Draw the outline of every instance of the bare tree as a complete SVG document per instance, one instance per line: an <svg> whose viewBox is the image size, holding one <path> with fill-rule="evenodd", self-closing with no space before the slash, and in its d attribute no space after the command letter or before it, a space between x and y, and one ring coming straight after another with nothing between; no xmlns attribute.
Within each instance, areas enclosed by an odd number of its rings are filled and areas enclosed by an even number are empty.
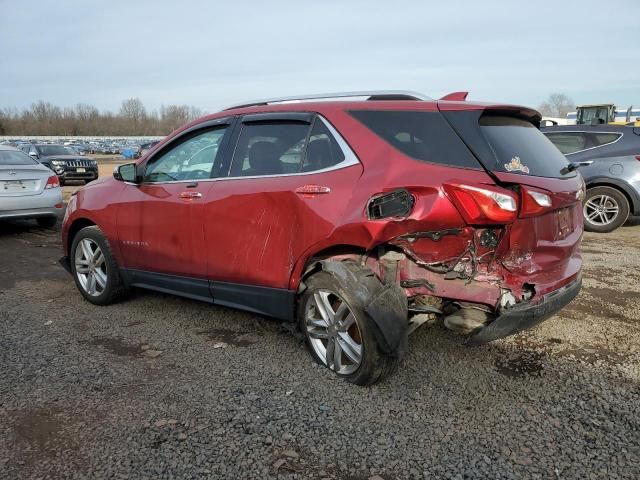
<svg viewBox="0 0 640 480"><path fill-rule="evenodd" d="M39 135L66 135L70 136L81 135L89 136L116 135L165 135L200 116L201 112L198 108L186 105L176 105L162 106L159 111L149 112L139 98L131 98L122 102L121 108L117 114L107 111L100 112L95 106L79 104L72 108L61 108L42 100L33 103L30 108L21 110L14 108L0 108L0 134L20 136Z"/></svg>
<svg viewBox="0 0 640 480"><path fill-rule="evenodd" d="M545 116L560 118L564 118L567 114L575 109L575 102L564 93L553 93L549 95L548 99L539 105L538 110Z"/></svg>

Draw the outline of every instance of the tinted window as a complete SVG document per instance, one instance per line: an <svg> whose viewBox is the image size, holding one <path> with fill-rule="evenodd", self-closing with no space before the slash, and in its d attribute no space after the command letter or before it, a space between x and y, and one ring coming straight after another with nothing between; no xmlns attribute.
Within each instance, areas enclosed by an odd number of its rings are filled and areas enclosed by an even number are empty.
<svg viewBox="0 0 640 480"><path fill-rule="evenodd" d="M621 134L611 133L594 133L590 135L593 146L602 146L613 142L620 138Z"/></svg>
<svg viewBox="0 0 640 480"><path fill-rule="evenodd" d="M480 118L480 128L485 138L493 151L495 158L495 165L487 165L491 170L545 177L563 177L561 171L568 163L563 154L532 123L518 118L494 115L485 115Z"/></svg>
<svg viewBox="0 0 640 480"><path fill-rule="evenodd" d="M439 112L378 111L368 111L352 111L351 114L384 140L405 154L419 160L451 166L469 168L480 168L479 164Z"/></svg>
<svg viewBox="0 0 640 480"><path fill-rule="evenodd" d="M77 152L76 152L70 148L62 146L56 145L45 145L37 147L41 154L45 156L60 155L77 155Z"/></svg>
<svg viewBox="0 0 640 480"><path fill-rule="evenodd" d="M577 132L568 132L566 133L550 133L546 134L547 138L565 155L586 149L586 137L583 133Z"/></svg>
<svg viewBox="0 0 640 480"><path fill-rule="evenodd" d="M307 136L311 127L308 123L294 122L261 122L244 124L237 142L230 174L232 177L247 176L275 175L290 173L296 173L300 171Z"/></svg>
<svg viewBox="0 0 640 480"><path fill-rule="evenodd" d="M180 139L177 144L171 145L168 150L164 150L158 155L153 157L147 165L145 176L145 181L152 182L159 182L193 180L210 178L215 165L221 163L220 148L219 148L227 128L225 126L191 135L185 139Z"/></svg>
<svg viewBox="0 0 640 480"><path fill-rule="evenodd" d="M316 118L309 139L304 160L302 166L302 172L310 172L324 169L341 163L345 158L344 154L325 124L320 118Z"/></svg>
<svg viewBox="0 0 640 480"><path fill-rule="evenodd" d="M18 151L14 151L8 150L9 151L0 150L0 165L6 166L9 165L28 165L39 164L29 156L22 152Z"/></svg>

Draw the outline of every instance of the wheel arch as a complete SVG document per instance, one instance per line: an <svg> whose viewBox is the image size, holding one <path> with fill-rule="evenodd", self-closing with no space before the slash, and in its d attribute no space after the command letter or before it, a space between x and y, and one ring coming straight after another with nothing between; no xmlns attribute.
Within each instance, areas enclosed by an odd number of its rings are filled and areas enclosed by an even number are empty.
<svg viewBox="0 0 640 480"><path fill-rule="evenodd" d="M604 177L602 178L598 178L590 179L586 184L587 190L597 187L608 187L616 189L623 194L629 203L630 211L631 214L636 214L640 213L640 200L631 187L624 182L617 180Z"/></svg>
<svg viewBox="0 0 640 480"><path fill-rule="evenodd" d="M68 230L66 237L65 248L65 257L70 255L71 246L75 237L80 230L87 227L97 225L94 221L86 217L77 218L69 225Z"/></svg>

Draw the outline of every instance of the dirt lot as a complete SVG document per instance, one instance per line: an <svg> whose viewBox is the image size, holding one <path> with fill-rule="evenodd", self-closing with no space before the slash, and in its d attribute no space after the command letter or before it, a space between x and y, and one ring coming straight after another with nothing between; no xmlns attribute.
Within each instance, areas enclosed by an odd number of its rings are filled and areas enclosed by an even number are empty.
<svg viewBox="0 0 640 480"><path fill-rule="evenodd" d="M313 363L300 340L279 323L250 314L144 291L117 305L101 309L82 300L69 275L55 263L60 256L59 226L55 231L42 230L25 221L0 225L0 478L301 478L397 479L410 478L640 478L640 222L608 235L585 235L585 279L583 293L568 308L533 331L475 349L464 347L459 338L437 326L421 328L410 339L410 352L396 375L369 390L348 385Z"/></svg>

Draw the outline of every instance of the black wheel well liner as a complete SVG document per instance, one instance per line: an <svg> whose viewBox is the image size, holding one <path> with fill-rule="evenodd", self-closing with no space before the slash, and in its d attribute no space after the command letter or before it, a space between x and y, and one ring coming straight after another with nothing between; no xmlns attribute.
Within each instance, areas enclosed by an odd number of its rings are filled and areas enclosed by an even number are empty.
<svg viewBox="0 0 640 480"><path fill-rule="evenodd" d="M70 251L73 240L79 231L84 228L90 226L96 226L95 222L94 222L87 218L82 217L75 220L74 221L69 228L67 242L67 247L69 251L65 252L68 256L70 253Z"/></svg>

